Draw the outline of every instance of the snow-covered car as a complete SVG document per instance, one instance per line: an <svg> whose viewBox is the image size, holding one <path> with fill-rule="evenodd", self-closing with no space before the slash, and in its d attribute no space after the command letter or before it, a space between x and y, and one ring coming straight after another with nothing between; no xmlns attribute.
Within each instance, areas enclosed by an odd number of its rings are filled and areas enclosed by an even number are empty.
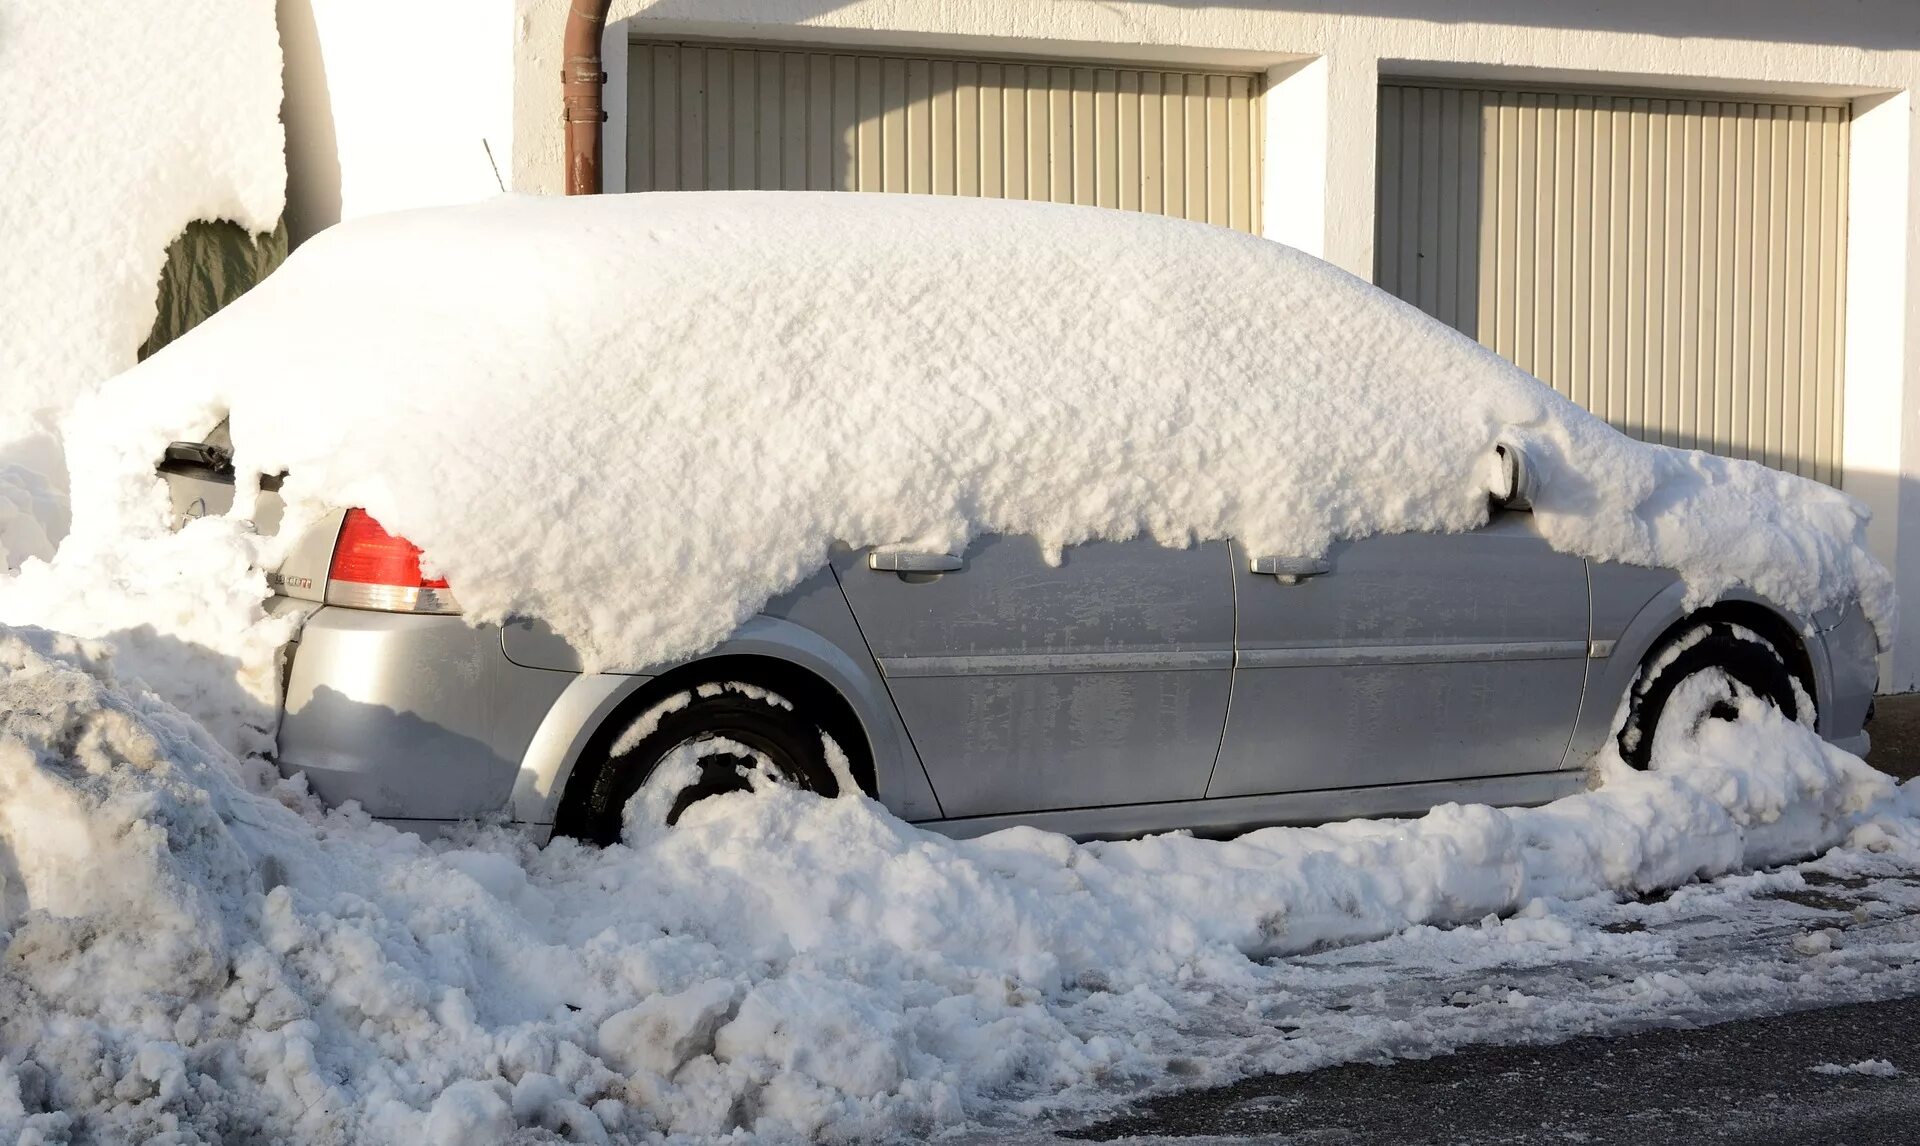
<svg viewBox="0 0 1920 1146"><path fill-rule="evenodd" d="M1862 752L1890 587L1859 541L1865 514L1840 492L1751 464L1633 442L1460 336L1354 278L1277 245L1197 225L1084 209L834 195L608 196L589 204L518 199L351 224L320 236L259 289L110 390L170 436L189 427L162 462L178 523L231 510L272 537L269 614L299 620L286 651L277 761L324 797L415 828L501 813L533 830L613 840L631 803L671 822L693 800L768 776L829 794L856 786L905 819L964 836L1022 823L1093 837L1414 813L1444 801L1538 804L1581 787L1596 752L1646 768L1661 744L1756 698Z"/></svg>

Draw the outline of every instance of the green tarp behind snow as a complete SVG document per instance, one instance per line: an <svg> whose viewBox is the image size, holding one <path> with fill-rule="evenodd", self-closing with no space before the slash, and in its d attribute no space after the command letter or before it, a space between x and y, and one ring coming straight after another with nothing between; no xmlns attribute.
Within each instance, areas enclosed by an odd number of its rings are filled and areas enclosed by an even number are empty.
<svg viewBox="0 0 1920 1146"><path fill-rule="evenodd" d="M254 235L230 221L193 221L169 247L159 283L158 316L149 337L138 351L143 360L255 285L285 259L289 247L284 219L273 232Z"/></svg>

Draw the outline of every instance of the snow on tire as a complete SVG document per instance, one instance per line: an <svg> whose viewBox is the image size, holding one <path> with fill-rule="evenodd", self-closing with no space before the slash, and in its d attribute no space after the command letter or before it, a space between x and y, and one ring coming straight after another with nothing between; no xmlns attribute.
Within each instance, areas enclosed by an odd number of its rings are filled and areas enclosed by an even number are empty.
<svg viewBox="0 0 1920 1146"><path fill-rule="evenodd" d="M1705 719L1739 719L1748 704L1768 703L1790 719L1811 727L1815 713L1812 701L1778 649L1755 631L1721 619L1702 623L1671 640L1652 655L1630 689L1625 713L1617 738L1621 758L1637 769L1653 767L1658 749L1667 737L1692 733Z"/></svg>
<svg viewBox="0 0 1920 1146"><path fill-rule="evenodd" d="M843 751L821 727L781 694L751 682L707 681L671 695L648 708L625 728L597 763L581 835L603 844L616 842L629 832L671 828L694 803L712 796L782 784L829 796L837 796L850 779Z"/></svg>

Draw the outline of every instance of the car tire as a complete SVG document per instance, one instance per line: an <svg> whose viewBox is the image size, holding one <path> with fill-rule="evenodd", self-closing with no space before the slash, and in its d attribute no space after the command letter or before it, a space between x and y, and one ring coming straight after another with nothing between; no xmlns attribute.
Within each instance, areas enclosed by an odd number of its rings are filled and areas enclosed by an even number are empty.
<svg viewBox="0 0 1920 1146"><path fill-rule="evenodd" d="M1795 677L1776 646L1748 629L1723 621L1709 621L1660 646L1647 659L1630 690L1627 713L1617 737L1621 758L1633 768L1648 769L1655 757L1655 740L1674 695L1686 681L1705 673L1717 672L1756 697L1772 705L1790 720L1799 720L1803 692L1796 688ZM1700 715L1698 719L1734 719L1738 713L1729 702L1719 702Z"/></svg>
<svg viewBox="0 0 1920 1146"><path fill-rule="evenodd" d="M832 742L819 724L778 693L751 683L711 680L677 692L636 718L634 730L616 739L603 756L580 826L585 839L604 846L621 840L627 804L670 758L693 764L698 776L668 778L675 786L666 794L664 825L673 826L694 802L726 792L749 790L756 768L768 770L777 782L830 797L838 795L840 786L828 747Z"/></svg>

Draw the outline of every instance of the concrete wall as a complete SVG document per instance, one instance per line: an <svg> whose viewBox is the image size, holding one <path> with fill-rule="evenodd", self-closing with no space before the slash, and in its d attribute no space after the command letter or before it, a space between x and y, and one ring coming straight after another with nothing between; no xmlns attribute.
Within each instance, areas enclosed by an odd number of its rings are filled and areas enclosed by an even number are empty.
<svg viewBox="0 0 1920 1146"><path fill-rule="evenodd" d="M288 134L288 227L294 244L342 218L415 206L473 200L500 193L512 169L514 77L512 0L276 0L285 63L282 117Z"/></svg>
<svg viewBox="0 0 1920 1146"><path fill-rule="evenodd" d="M1744 94L1845 98L1854 103L1845 429L1846 487L1874 511L1871 541L1916 597L1885 667L1884 684L1899 691L1920 688L1920 299L1908 286L1920 259L1920 185L1913 90L1920 85L1920 2L1895 0L1818 4L1797 0L1603 0L1575 5L1521 0L614 0L610 17L636 36L692 36L1010 53L1255 69L1267 73L1267 229L1270 234L1366 276L1373 264L1377 90L1381 75L1419 75ZM406 21L439 21L435 52L412 68L361 75L382 62L344 43L372 6L341 0L281 0L281 7L314 11L342 164L342 213L434 197L469 198L486 190L468 155L487 137L507 183L515 190L552 193L561 189L560 54L567 0L485 0L416 0L398 5ZM338 94L343 67L371 93L378 115L361 115L367 99ZM616 73L608 141L625 135ZM509 57L510 109L499 111L498 70ZM289 121L290 149L310 134L307 118ZM325 218L325 176L319 177L311 219ZM290 43L288 76L307 68ZM379 25L391 29L395 6L382 4ZM296 173L294 199L305 201L308 180ZM439 110L448 123L421 126Z"/></svg>

